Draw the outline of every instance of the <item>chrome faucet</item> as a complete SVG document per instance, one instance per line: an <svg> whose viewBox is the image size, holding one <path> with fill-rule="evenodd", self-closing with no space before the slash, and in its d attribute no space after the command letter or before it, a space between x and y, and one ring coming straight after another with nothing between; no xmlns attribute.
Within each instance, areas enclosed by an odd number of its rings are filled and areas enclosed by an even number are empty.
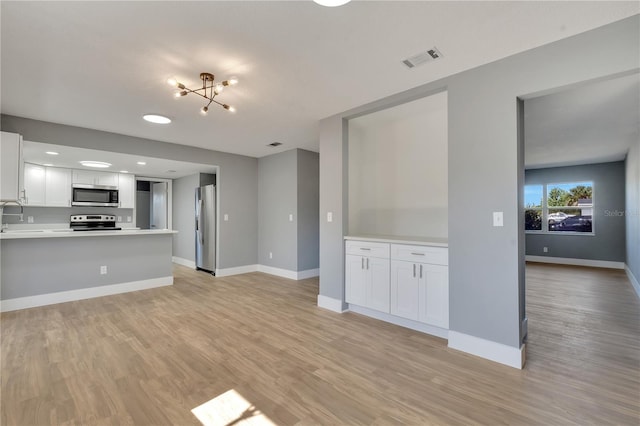
<svg viewBox="0 0 640 426"><path fill-rule="evenodd" d="M0 203L0 219L4 216L18 216L20 222L24 222L23 216L24 212L24 207L22 203L18 200L16 201L5 201ZM4 213L4 207L8 204L14 204L20 207L20 213ZM0 228L0 232L4 232L5 228L8 224L1 224Z"/></svg>

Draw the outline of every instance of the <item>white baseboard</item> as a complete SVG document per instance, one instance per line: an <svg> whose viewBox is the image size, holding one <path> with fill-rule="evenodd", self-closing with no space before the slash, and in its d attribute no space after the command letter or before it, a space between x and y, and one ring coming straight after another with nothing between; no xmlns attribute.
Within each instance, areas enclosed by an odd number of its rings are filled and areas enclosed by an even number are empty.
<svg viewBox="0 0 640 426"><path fill-rule="evenodd" d="M640 298L640 284L627 265L625 265L625 271L635 291L639 298Z"/></svg>
<svg viewBox="0 0 640 426"><path fill-rule="evenodd" d="M172 256L172 262L181 265L195 269L196 267L195 261L193 261L186 259L178 257Z"/></svg>
<svg viewBox="0 0 640 426"><path fill-rule="evenodd" d="M346 312L346 310L343 310L343 305L341 300L332 298L325 296L319 294L317 298L317 306L321 308L329 310L334 312L341 313Z"/></svg>
<svg viewBox="0 0 640 426"><path fill-rule="evenodd" d="M448 346L453 349L461 351L509 366L519 369L523 368L525 357L525 345L523 344L518 348L513 347L450 330L449 337Z"/></svg>
<svg viewBox="0 0 640 426"><path fill-rule="evenodd" d="M258 265L255 264L251 265L247 265L236 267L220 269L216 269L215 273L216 277L223 277L241 274L249 273L258 271Z"/></svg>
<svg viewBox="0 0 640 426"><path fill-rule="evenodd" d="M319 276L319 269L308 270L302 271L294 271L262 265L258 265L258 271L261 272L286 278L294 280L299 280Z"/></svg>
<svg viewBox="0 0 640 426"><path fill-rule="evenodd" d="M9 299L0 301L0 311L5 312L35 307L105 296L142 290L171 285L173 284L173 276L162 277L145 280L87 288L46 294Z"/></svg>
<svg viewBox="0 0 640 426"><path fill-rule="evenodd" d="M585 259L553 257L549 256L542 256L526 255L525 258L526 261L557 264L581 266L595 267L615 269L625 269L625 265L624 262L607 261Z"/></svg>
<svg viewBox="0 0 640 426"><path fill-rule="evenodd" d="M400 326L446 339L448 338L449 330L408 319L399 317L393 315L356 305L349 304L349 311L350 311L364 315Z"/></svg>

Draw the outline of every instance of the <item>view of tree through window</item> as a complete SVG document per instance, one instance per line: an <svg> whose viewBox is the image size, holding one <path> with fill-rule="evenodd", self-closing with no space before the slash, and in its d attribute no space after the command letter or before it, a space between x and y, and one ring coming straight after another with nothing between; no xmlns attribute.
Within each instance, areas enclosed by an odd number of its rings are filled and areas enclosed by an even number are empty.
<svg viewBox="0 0 640 426"><path fill-rule="evenodd" d="M525 185L525 231L562 232L584 232L591 233L593 229L593 182L576 182L572 183L538 185Z"/></svg>

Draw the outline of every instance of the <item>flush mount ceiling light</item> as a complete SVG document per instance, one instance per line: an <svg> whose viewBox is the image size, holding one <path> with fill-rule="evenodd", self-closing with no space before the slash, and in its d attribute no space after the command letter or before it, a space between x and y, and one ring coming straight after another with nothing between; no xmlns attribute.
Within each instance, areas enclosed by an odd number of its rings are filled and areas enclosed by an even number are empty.
<svg viewBox="0 0 640 426"><path fill-rule="evenodd" d="M156 124L167 124L171 123L171 119L167 117L161 115L153 114L147 114L143 116L143 119L149 122Z"/></svg>
<svg viewBox="0 0 640 426"><path fill-rule="evenodd" d="M146 162L142 161L138 161L137 164L140 165L146 165Z"/></svg>
<svg viewBox="0 0 640 426"><path fill-rule="evenodd" d="M86 167L99 168L107 168L111 166L112 165L111 163L96 161L80 161L79 163L84 166Z"/></svg>
<svg viewBox="0 0 640 426"><path fill-rule="evenodd" d="M320 5L328 7L332 7L341 6L351 1L352 0L312 0L316 3Z"/></svg>
<svg viewBox="0 0 640 426"><path fill-rule="evenodd" d="M201 108L201 114L206 115L212 102L221 106L225 109L231 112L236 112L235 108L224 103L219 102L213 98L217 96L222 92L225 87L234 85L238 83L238 79L234 77L217 83L216 84L214 74L204 72L199 74L202 81L202 87L197 89L190 89L173 78L167 79L168 84L178 89L175 93L174 97L178 98L186 95L192 93L204 98L209 102Z"/></svg>
<svg viewBox="0 0 640 426"><path fill-rule="evenodd" d="M52 151L48 151L44 153L46 153L46 154L55 156L60 154L57 152Z"/></svg>

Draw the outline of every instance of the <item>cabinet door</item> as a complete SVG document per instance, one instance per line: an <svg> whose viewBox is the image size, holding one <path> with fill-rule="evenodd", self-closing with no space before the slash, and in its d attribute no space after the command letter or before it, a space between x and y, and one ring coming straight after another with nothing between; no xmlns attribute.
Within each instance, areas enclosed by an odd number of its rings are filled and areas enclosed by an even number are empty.
<svg viewBox="0 0 640 426"><path fill-rule="evenodd" d="M45 190L46 174L45 167L29 163L25 163L24 168L24 179L25 201L25 205L30 205L45 206Z"/></svg>
<svg viewBox="0 0 640 426"><path fill-rule="evenodd" d="M365 262L365 266L368 278L367 281L367 303L366 307L384 312L389 313L390 305L390 261L387 259L373 258L366 257Z"/></svg>
<svg viewBox="0 0 640 426"><path fill-rule="evenodd" d="M345 260L345 286L346 300L347 302L362 306L366 306L366 276L364 266L364 257L353 255L346 255Z"/></svg>
<svg viewBox="0 0 640 426"><path fill-rule="evenodd" d="M0 132L0 200L7 201L16 201L20 199L22 195L21 181L22 182L20 170L22 161L22 139L20 135L6 132Z"/></svg>
<svg viewBox="0 0 640 426"><path fill-rule="evenodd" d="M46 169L45 200L46 206L61 207L66 207L71 206L71 169L48 167Z"/></svg>
<svg viewBox="0 0 640 426"><path fill-rule="evenodd" d="M126 208L133 209L135 205L135 179L134 175L128 174L119 174L118 176L119 200L121 208Z"/></svg>
<svg viewBox="0 0 640 426"><path fill-rule="evenodd" d="M420 282L420 298L419 321L432 325L448 329L449 325L449 292L448 267L442 265L420 264L422 268Z"/></svg>
<svg viewBox="0 0 640 426"><path fill-rule="evenodd" d="M418 273L419 266L413 262L392 260L391 265L391 288L390 313L397 316L413 320L418 320L420 294L419 289L420 279Z"/></svg>
<svg viewBox="0 0 640 426"><path fill-rule="evenodd" d="M96 172L95 175L95 185L101 185L118 187L119 182L119 173L103 172Z"/></svg>

